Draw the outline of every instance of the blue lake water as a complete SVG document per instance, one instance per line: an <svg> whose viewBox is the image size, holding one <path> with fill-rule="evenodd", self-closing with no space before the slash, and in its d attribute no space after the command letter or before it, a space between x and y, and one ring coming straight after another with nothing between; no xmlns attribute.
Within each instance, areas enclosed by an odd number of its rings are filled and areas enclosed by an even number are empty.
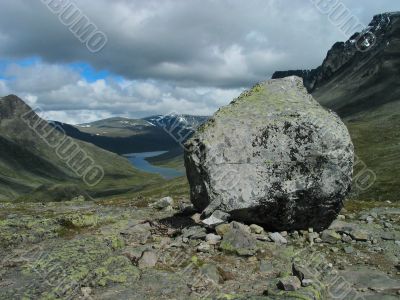
<svg viewBox="0 0 400 300"><path fill-rule="evenodd" d="M165 179L171 179L185 175L184 172L179 171L175 169L155 166L148 162L146 159L147 158L158 156L167 152L168 151L157 151L153 152L145 152L139 153L123 154L132 164L136 168L147 173L152 173L161 175Z"/></svg>

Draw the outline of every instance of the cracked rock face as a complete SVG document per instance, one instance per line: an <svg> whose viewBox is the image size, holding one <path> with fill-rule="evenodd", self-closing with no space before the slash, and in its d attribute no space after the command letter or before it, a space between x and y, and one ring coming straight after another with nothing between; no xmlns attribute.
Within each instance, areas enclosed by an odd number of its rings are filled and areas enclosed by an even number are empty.
<svg viewBox="0 0 400 300"><path fill-rule="evenodd" d="M325 110L309 95L298 77L288 77L283 79L271 80L259 84L244 93L227 106L220 109L208 122L201 126L192 138L186 144L185 161L191 192L191 200L195 207L206 216L217 210L229 213L232 219L250 223L256 223L276 231L313 228L321 230L329 226L342 207L342 203L351 186L354 157L353 145L346 127L335 113Z"/></svg>

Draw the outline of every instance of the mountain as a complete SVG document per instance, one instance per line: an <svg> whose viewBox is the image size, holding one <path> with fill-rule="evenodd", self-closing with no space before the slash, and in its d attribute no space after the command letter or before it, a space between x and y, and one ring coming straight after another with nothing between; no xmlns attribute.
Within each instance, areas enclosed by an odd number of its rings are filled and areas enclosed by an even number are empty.
<svg viewBox="0 0 400 300"><path fill-rule="evenodd" d="M180 129L193 130L195 129L207 121L210 118L207 116L200 116L180 114L171 114L167 115L161 115L151 116L143 119L158 127L164 128L168 130L169 129Z"/></svg>
<svg viewBox="0 0 400 300"><path fill-rule="evenodd" d="M54 195L63 196L62 199L56 197L52 200L66 200L63 197L71 197L86 193L91 196L113 194L123 191L133 190L160 179L159 177L142 173L133 168L129 161L115 154L99 148L91 144L73 139L56 130L46 121L41 118L17 96L11 95L0 99L0 200L15 199L22 197L26 200L46 201L43 197L47 193L50 200Z"/></svg>
<svg viewBox="0 0 400 300"><path fill-rule="evenodd" d="M55 125L57 125L64 130L66 134L76 139L84 141L95 145L106 150L119 154L153 151L161 151L178 147L174 139L166 133L163 129L148 124L142 124L143 120L137 120L117 118L112 118L91 123L73 126L68 124L56 122L51 122Z"/></svg>
<svg viewBox="0 0 400 300"><path fill-rule="evenodd" d="M369 174L371 182L376 180L372 187L368 188L369 183L362 188L358 188L356 197L367 199L397 200L400 193L398 178L400 174L400 49L400 12L377 14L363 34L369 37L368 42L373 46L365 51L359 51L355 42L362 33L355 33L348 41L335 43L329 51L321 66L312 70L281 71L274 73L273 78L279 78L292 75L296 75L302 77L305 86L322 105L337 112L345 121L351 133L356 149L357 154L360 159L355 175L364 174Z"/></svg>
<svg viewBox="0 0 400 300"><path fill-rule="evenodd" d="M144 152L157 151L168 151L177 152L180 147L179 142L190 137L194 129L208 119L208 117L183 115L158 115L149 117L142 119L132 119L116 117L97 121L90 123L75 125L76 126L58 122L52 122L53 125L63 129L66 134L74 138L91 143L97 146L112 152L120 154Z"/></svg>

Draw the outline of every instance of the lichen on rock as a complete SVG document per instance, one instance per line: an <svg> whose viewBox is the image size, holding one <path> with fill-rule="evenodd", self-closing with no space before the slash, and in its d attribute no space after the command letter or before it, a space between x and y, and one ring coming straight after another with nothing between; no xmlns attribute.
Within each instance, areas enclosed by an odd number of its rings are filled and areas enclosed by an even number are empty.
<svg viewBox="0 0 400 300"><path fill-rule="evenodd" d="M340 211L344 199L351 187L354 156L353 145L346 127L336 114L321 107L304 88L300 78L290 77L284 79L264 81L243 94L227 106L222 108L206 123L202 126L186 144L185 163L191 190L191 200L195 207L207 216L218 210L229 213L233 219L249 223L256 223L277 231L313 228L320 230L328 227Z"/></svg>

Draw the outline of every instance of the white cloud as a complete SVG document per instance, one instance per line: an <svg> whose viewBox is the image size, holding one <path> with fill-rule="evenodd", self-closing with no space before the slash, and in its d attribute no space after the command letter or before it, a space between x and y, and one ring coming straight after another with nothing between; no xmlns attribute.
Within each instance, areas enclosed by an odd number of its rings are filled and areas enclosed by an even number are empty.
<svg viewBox="0 0 400 300"><path fill-rule="evenodd" d="M109 42L101 52L96 54L90 53L57 18L40 1L22 0L14 0L2 5L0 12L0 39L8 41L0 44L0 55L11 57L23 57L36 55L51 63L84 61L98 69L105 69L132 80L170 80L193 86L237 87L248 86L269 76L276 70L314 67L320 64L327 51L335 42L346 38L340 30L308 0L289 1L263 0L233 0L229 1L197 0L179 1L173 0L129 0L97 0L95 6L92 0L77 0L77 6L108 36ZM378 1L364 0L361 5L358 1L342 0L363 23L368 24L374 14L386 11L400 9L399 1L387 0ZM260 61L261 67L255 67L254 58L263 52L269 54Z"/></svg>
<svg viewBox="0 0 400 300"><path fill-rule="evenodd" d="M80 77L78 73L67 67L55 64L49 64L35 63L27 67L21 66L17 64L12 64L6 69L5 74L8 77L17 78L14 80L10 81L10 87L15 90L23 90L26 92L36 93L56 89L63 85L75 83Z"/></svg>
<svg viewBox="0 0 400 300"><path fill-rule="evenodd" d="M36 106L38 98L37 96L29 94L28 94L24 96L24 98L27 104L31 106L31 107Z"/></svg>
<svg viewBox="0 0 400 300"><path fill-rule="evenodd" d="M53 120L59 121L70 124L78 124L89 123L98 120L113 117L109 112L89 110L72 110L70 111L47 111L42 114L41 117L48 120Z"/></svg>
<svg viewBox="0 0 400 300"><path fill-rule="evenodd" d="M32 65L22 65L14 64L7 67L0 81L0 94L14 93L50 112L54 118L79 124L84 118L92 119L112 115L137 117L174 111L182 113L201 114L210 114L233 99L245 88L268 78L277 70L314 68L321 63L327 51L336 41L346 39L340 29L331 24L327 16L320 13L310 0L287 1L267 0L189 0L185 1L169 0L95 0L76 0L77 6L108 36L109 42L101 52L93 55L40 1L15 0L2 3L0 13L0 59L12 61L29 57L39 57L41 61ZM400 9L400 2L391 0L367 1L342 0L361 21L368 24L374 14ZM106 70L117 76L102 78L94 81L83 78L77 69L67 67L72 63L83 62L98 70Z"/></svg>
<svg viewBox="0 0 400 300"><path fill-rule="evenodd" d="M55 66L38 62L27 66L12 66L7 73L13 75L10 79L0 81L0 90L1 94L13 93L18 95L30 105L36 108L40 107L45 113L46 118L63 122L75 124L112 116L139 117L172 112L205 115L209 115L216 111L220 106L228 103L235 97L239 95L242 89L224 89L212 87L205 87L193 88L165 82L137 80L126 80L119 82L111 77L90 82L83 78L69 67L59 65ZM49 83L42 79L48 78Z"/></svg>
<svg viewBox="0 0 400 300"><path fill-rule="evenodd" d="M7 86L6 81L2 80L0 80L0 97L6 95L10 94L10 92Z"/></svg>

